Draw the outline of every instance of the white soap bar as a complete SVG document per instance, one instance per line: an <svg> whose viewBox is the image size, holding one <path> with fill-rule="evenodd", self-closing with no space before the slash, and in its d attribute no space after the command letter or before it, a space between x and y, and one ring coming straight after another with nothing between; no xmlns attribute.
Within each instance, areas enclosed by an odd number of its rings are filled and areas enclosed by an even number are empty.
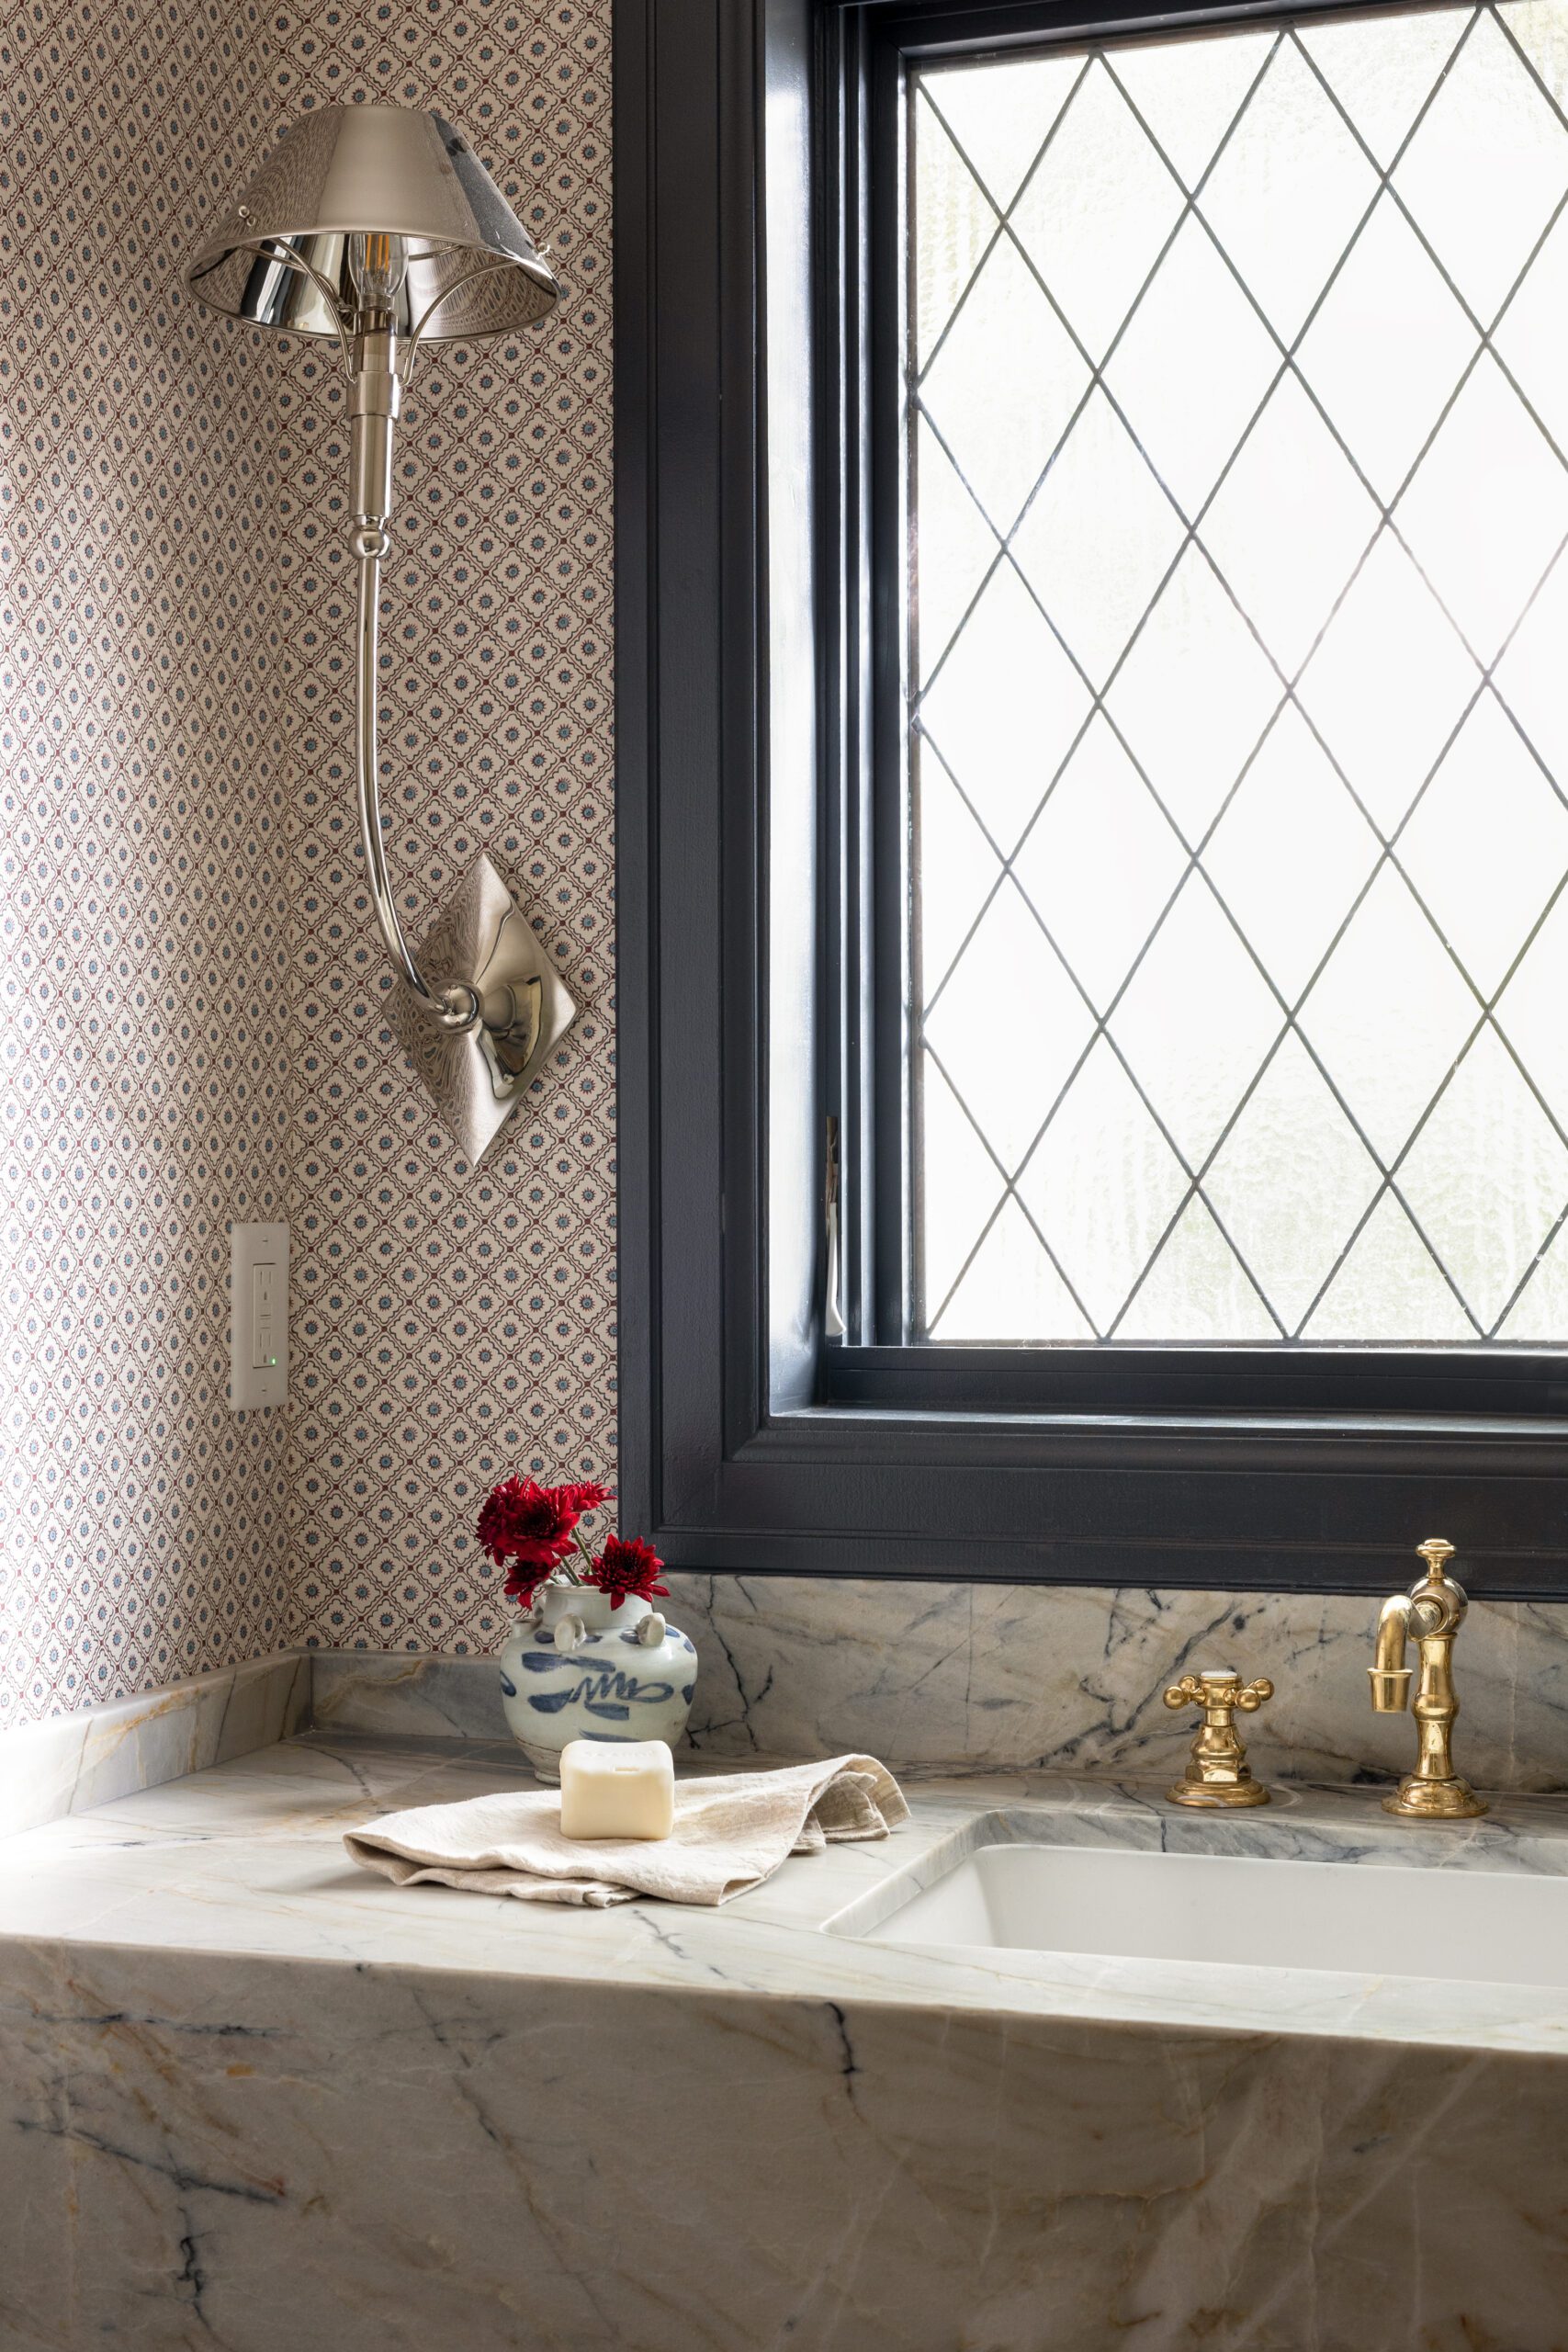
<svg viewBox="0 0 1568 2352"><path fill-rule="evenodd" d="M572 1839L663 1839L673 1827L673 1775L671 1749L662 1741L612 1742L580 1739L570 1742L560 1753L561 1831Z"/></svg>

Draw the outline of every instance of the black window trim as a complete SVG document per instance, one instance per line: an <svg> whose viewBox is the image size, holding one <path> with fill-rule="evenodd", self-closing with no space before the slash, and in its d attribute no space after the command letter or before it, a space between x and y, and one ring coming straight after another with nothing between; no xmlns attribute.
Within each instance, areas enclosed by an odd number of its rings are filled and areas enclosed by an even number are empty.
<svg viewBox="0 0 1568 2352"><path fill-rule="evenodd" d="M615 11L621 1376L622 1509L675 1566L725 1571L1371 1591L1433 1526L1461 1545L1475 1589L1497 1597L1568 1595L1568 1355L1528 1351L987 1350L859 1345L891 1288L864 1282L850 1303L851 1344L822 1340L824 1148L829 1112L841 1121L847 1261L869 1266L879 1225L864 1169L887 1111L873 1102L868 943L878 917L861 799L834 784L866 774L874 683L861 668L875 580L845 558L873 527L874 484L851 388L875 322L863 153L891 41L969 45L1358 10L1245 5L1194 9L873 6L838 8L825 0L617 0Z"/></svg>

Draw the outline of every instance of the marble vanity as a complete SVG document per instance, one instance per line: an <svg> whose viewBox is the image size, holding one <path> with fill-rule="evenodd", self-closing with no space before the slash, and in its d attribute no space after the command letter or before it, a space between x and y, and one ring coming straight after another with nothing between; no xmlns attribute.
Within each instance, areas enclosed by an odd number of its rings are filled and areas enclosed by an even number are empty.
<svg viewBox="0 0 1568 2352"><path fill-rule="evenodd" d="M716 1913L639 1904L592 1914L389 1883L347 1863L342 1832L385 1811L533 1781L507 1745L285 1725L268 1745L53 1820L0 1843L0 2342L7 2352L1564 2352L1568 2345L1568 1995L1551 1986L886 1942L877 1925L977 1842L1271 1857L1438 1870L1472 1928L1506 1879L1560 1880L1568 1927L1568 1799L1518 1792L1482 1820L1438 1830L1388 1822L1371 1791L1290 1790L1257 1815L1179 1817L1148 1782L1022 1771L911 1780L912 1824L891 1840L791 1860L769 1885Z"/></svg>

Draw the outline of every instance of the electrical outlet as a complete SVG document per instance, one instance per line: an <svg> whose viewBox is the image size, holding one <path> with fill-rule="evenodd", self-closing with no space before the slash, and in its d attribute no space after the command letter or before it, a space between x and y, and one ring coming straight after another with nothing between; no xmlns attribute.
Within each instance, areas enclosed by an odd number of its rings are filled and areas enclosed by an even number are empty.
<svg viewBox="0 0 1568 2352"><path fill-rule="evenodd" d="M288 1381L288 1227L284 1223L233 1224L231 1228L231 1340L230 1408L235 1412L268 1408L286 1403Z"/></svg>

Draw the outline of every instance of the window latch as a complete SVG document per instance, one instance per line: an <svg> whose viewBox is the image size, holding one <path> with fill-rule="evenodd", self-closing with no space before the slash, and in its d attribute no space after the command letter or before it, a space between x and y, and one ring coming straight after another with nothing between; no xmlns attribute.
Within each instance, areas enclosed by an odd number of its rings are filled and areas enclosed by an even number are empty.
<svg viewBox="0 0 1568 2352"><path fill-rule="evenodd" d="M826 1244L826 1264L823 1326L825 1338L840 1340L846 1335L841 1305L839 1121L829 1114L826 1123L826 1167L824 1204Z"/></svg>

